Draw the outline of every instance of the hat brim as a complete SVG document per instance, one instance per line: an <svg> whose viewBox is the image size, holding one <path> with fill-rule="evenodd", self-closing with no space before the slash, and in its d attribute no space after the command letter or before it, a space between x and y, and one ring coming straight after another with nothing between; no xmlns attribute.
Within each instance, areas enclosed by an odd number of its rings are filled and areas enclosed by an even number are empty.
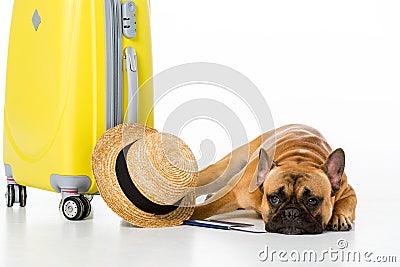
<svg viewBox="0 0 400 267"><path fill-rule="evenodd" d="M126 221L137 226L144 227L159 227L176 226L181 224L193 214L194 208L191 204L194 200L195 196L194 192L189 192L174 208L168 207L161 211L152 209L152 205L143 205L141 201L143 195L137 194L126 194L123 192L134 191L134 187L128 189L122 180L128 181L127 177L119 180L117 175L126 175L120 171L124 166L117 166L117 159L123 155L123 150L138 140L149 134L158 132L149 127L139 124L122 124L106 131L98 141L94 149L92 156L92 169L100 194L108 206L118 215ZM156 207L161 205L153 203ZM165 213L169 208L171 212ZM147 213L145 210L152 211Z"/></svg>

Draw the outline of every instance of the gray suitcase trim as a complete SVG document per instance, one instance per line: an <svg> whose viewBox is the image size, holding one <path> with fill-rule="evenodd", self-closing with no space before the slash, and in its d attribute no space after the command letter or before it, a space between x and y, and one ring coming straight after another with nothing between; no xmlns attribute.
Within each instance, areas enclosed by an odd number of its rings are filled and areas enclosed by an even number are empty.
<svg viewBox="0 0 400 267"><path fill-rule="evenodd" d="M122 38L121 5L120 0L104 0L105 14L105 28L106 72L106 129L111 128L123 122L123 101L122 78Z"/></svg>
<svg viewBox="0 0 400 267"><path fill-rule="evenodd" d="M61 193L62 189L77 189L77 192L82 193L86 193L90 188L92 184L92 182L90 178L86 176L69 176L54 174L53 173L50 177L50 183L54 190Z"/></svg>
<svg viewBox="0 0 400 267"><path fill-rule="evenodd" d="M6 177L13 177L12 168L9 164L4 164L5 171Z"/></svg>

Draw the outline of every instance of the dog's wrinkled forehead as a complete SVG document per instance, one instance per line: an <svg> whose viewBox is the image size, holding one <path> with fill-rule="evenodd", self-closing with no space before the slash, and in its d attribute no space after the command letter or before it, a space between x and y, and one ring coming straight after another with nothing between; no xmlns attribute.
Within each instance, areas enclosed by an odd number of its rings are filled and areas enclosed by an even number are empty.
<svg viewBox="0 0 400 267"><path fill-rule="evenodd" d="M264 191L268 194L274 193L279 191L283 191L286 195L290 196L295 195L301 196L306 189L312 190L313 194L323 197L321 196L330 195L330 186L329 182L327 178L322 172L318 171L308 171L310 172L295 169L289 170L284 170L272 169L269 174L264 184Z"/></svg>

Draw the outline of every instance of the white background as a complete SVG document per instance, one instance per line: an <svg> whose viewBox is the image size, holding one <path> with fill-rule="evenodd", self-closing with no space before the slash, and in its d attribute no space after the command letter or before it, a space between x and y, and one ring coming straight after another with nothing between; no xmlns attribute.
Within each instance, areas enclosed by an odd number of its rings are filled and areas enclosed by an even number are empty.
<svg viewBox="0 0 400 267"><path fill-rule="evenodd" d="M342 147L346 153L346 172L358 195L357 227L365 226L365 235L373 233L380 244L389 243L393 236L390 229L381 230L384 226L394 227L399 218L398 212L400 177L399 171L400 125L398 117L400 113L399 97L400 81L400 1L285 1L255 0L251 1L223 0L182 1L176 0L151 0L154 67L154 74L176 65L198 61L224 64L241 72L255 83L269 104L276 126L292 123L302 123L315 127L323 133L333 147ZM9 28L13 1L7 0L0 3L0 105L3 105ZM51 193L41 192L36 196L45 198ZM5 180L1 180L0 192L4 192ZM257 133L251 131L250 136L255 137ZM221 155L227 147L219 149ZM193 150L199 149L193 144Z"/></svg>
<svg viewBox="0 0 400 267"><path fill-rule="evenodd" d="M252 1L219 0L185 1L172 0L168 1L152 0L152 24L154 67L154 74L176 65L198 61L219 63L233 68L245 75L256 84L268 103L276 126L292 123L303 123L315 127L323 133L333 147L343 147L347 156L346 170L361 198L375 188L381 192L373 198L392 197L400 184L397 168L400 158L397 152L400 148L400 127L395 115L400 114L398 91L400 87L400 19L398 15L400 4L396 1ZM4 101L4 93L9 26L11 19L12 1L1 2L0 18L0 106ZM227 151L228 146L222 148L215 144L221 157ZM250 139L259 133L249 132ZM164 110L156 110L160 116ZM196 153L198 147L192 147Z"/></svg>

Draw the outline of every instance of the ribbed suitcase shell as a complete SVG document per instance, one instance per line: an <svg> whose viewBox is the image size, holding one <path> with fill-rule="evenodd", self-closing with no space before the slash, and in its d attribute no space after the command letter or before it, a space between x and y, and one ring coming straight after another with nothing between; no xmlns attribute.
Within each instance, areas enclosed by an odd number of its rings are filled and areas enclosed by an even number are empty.
<svg viewBox="0 0 400 267"><path fill-rule="evenodd" d="M106 131L106 123L107 85L107 54L114 53L107 46L105 21L106 11L105 5L109 5L110 0L15 0L10 34L4 116L4 159L7 175L12 176L17 184L53 191L60 192L66 179L68 188L68 179L85 179L88 184L78 186L79 193L93 194L98 191L92 176L91 165L91 154L97 140ZM134 39L121 38L122 50L129 45L135 48L138 60L138 80L139 86L152 76L152 67L149 13L149 4L147 0L135 0L137 8L137 35ZM152 126L154 118L146 116L152 107L153 95L151 90L139 90L138 122ZM119 73L124 90L123 109L127 108L126 73ZM35 10L40 17L40 22L36 31L33 23Z"/></svg>

